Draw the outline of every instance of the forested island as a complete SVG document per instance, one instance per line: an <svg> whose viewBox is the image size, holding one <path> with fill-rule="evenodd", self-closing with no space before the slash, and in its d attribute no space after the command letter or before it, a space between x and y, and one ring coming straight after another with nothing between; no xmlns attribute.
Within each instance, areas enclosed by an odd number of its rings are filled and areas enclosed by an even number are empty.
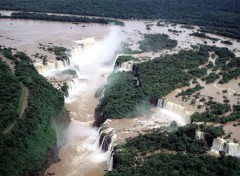
<svg viewBox="0 0 240 176"><path fill-rule="evenodd" d="M60 129L68 125L68 121L67 114L64 109L64 98L63 93L56 89L42 76L36 71L29 57L24 52L16 52L14 49L1 47L0 50L0 94L1 99L0 104L1 127L0 142L0 172L3 176L40 174L49 163L48 159L52 160L51 156L56 155L57 147L57 140L56 133L61 131ZM25 101L22 97L24 94L23 86L29 91L29 95ZM23 113L20 116L20 110L24 100L27 105ZM10 63L11 69L7 63ZM59 126L56 128L53 126Z"/></svg>
<svg viewBox="0 0 240 176"><path fill-rule="evenodd" d="M234 54L226 48L221 48L204 45L200 45L191 50L187 51L182 50L178 54L168 55L156 58L152 60L146 61L138 64L134 64L132 72L121 72L113 73L108 79L109 84L105 85L105 95L101 101L102 117L103 119L110 118L115 118L132 117L150 108L150 104L156 104L159 98L163 97L175 89L178 88L189 85L189 81L192 79L200 78L210 84L211 79L217 80L210 75L212 74L207 75L208 68L206 66L203 71L198 66L208 63L209 53L214 51L218 57L213 68L209 68L215 71L221 69L220 75L222 75L222 79L218 82L221 84L225 83L240 76L239 67L239 58L236 58ZM197 91L201 90L203 87L196 85L195 87L184 92L179 93L179 96L183 96L190 95ZM118 66L122 61L127 61L131 60L131 56L126 57L120 56L116 62ZM140 110L134 108L138 106ZM133 58L132 60L137 60Z"/></svg>

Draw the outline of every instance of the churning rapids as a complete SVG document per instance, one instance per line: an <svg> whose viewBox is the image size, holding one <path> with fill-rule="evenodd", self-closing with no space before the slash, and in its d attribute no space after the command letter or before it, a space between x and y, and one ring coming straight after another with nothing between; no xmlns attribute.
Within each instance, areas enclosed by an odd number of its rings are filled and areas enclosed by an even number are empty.
<svg viewBox="0 0 240 176"><path fill-rule="evenodd" d="M112 145L115 136L111 128L104 128L97 129L93 127L94 117L94 112L95 108L99 102L93 97L98 87L105 84L107 77L113 70L116 58L116 54L121 42L121 35L120 30L116 27L112 27L108 35L104 38L100 40L96 40L95 38L88 38L84 40L78 41L77 40L78 46L73 49L70 59L70 63L66 67L60 69L62 70L72 68L77 72L77 78L75 78L68 83L69 91L69 95L66 99L66 107L70 112L71 122L68 131L67 130L68 139L67 143L61 148L59 156L60 162L53 164L47 169L46 173L54 173L59 176L64 176L68 175L73 176L89 175L93 176L98 175L103 175L105 170L111 170L111 162L112 160L111 155ZM107 137L101 137L102 131L112 133L111 140L107 140ZM49 75L56 73L58 68L53 67L51 73L46 73ZM44 68L41 68L42 74L44 74Z"/></svg>

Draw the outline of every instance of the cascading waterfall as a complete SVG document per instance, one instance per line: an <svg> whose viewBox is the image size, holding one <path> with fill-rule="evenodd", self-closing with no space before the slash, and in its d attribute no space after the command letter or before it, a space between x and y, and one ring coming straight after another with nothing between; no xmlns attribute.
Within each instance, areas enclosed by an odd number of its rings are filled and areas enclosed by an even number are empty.
<svg viewBox="0 0 240 176"><path fill-rule="evenodd" d="M97 143L99 147L99 151L104 152L106 154L107 162L107 166L105 170L107 171L111 171L113 168L113 163L114 147L114 143L117 137L117 135L114 129L109 127L108 126L108 121L110 120L106 120L104 124L100 127L98 133L99 131L99 136L96 143ZM104 137L101 136L104 135ZM101 139L102 137L102 141Z"/></svg>
<svg viewBox="0 0 240 176"><path fill-rule="evenodd" d="M205 133L201 131L196 131L196 137L195 138L199 140L200 139L205 139Z"/></svg>
<svg viewBox="0 0 240 176"><path fill-rule="evenodd" d="M190 114L185 107L182 106L168 101L164 102L163 110L164 109L165 109L177 114L184 118L184 119L186 123L190 123L191 119L190 121Z"/></svg>
<svg viewBox="0 0 240 176"><path fill-rule="evenodd" d="M59 158L65 163L63 165L57 164L48 170L57 174L58 175L63 175L55 170L56 166L62 169L64 167L64 175L72 175L76 176L81 175L88 175L91 171L102 172L102 165L105 164L108 171L112 164L111 159L113 151L113 146L116 136L114 130L104 124L97 130L91 126L94 120L94 111L91 110L95 108L96 99L94 99L94 93L98 87L102 87L106 84L108 75L112 73L115 64L117 52L121 42L120 27L114 27L109 29L109 34L105 37L98 41L94 38L90 38L77 41L78 46L74 47L71 53L70 61L70 65L69 67L77 72L76 80L70 81L73 78L67 80L62 78L69 87L70 96L64 100L69 107L72 120L71 124L76 124L72 133L69 134L69 139L67 145L60 152L65 154L64 156ZM72 125L68 128L72 131ZM70 158L71 162L66 162ZM79 132L76 135L75 131Z"/></svg>
<svg viewBox="0 0 240 176"><path fill-rule="evenodd" d="M213 151L217 152L222 151L226 151L225 147L226 148L225 146L224 148L224 145L226 141L224 139L217 137L219 138L214 139L213 142L211 149Z"/></svg>
<svg viewBox="0 0 240 176"><path fill-rule="evenodd" d="M162 108L163 108L164 102L164 100L162 99L158 99L158 102L157 107Z"/></svg>
<svg viewBox="0 0 240 176"><path fill-rule="evenodd" d="M122 65L118 66L117 67L116 71L132 71L133 69L133 62L127 61L129 62L124 62L120 64Z"/></svg>
<svg viewBox="0 0 240 176"><path fill-rule="evenodd" d="M172 102L161 99L159 99L158 102L157 107L160 108L161 112L162 115L167 117L168 122L169 121L173 121L173 120L177 122L179 126L180 125L184 125L190 123L191 121L190 117L191 115L187 110L186 108L180 105L173 103Z"/></svg>
<svg viewBox="0 0 240 176"><path fill-rule="evenodd" d="M108 171L112 171L113 167L113 152L111 152L111 154L110 159L108 163L109 167L108 166Z"/></svg>
<svg viewBox="0 0 240 176"><path fill-rule="evenodd" d="M100 99L103 99L104 98L105 88L105 86L102 91L102 93Z"/></svg>
<svg viewBox="0 0 240 176"><path fill-rule="evenodd" d="M219 137L215 139L214 138L213 143L211 149L211 151L219 154L220 151L225 152L226 155L232 155L230 156L240 157L240 145L239 143L235 143L227 141Z"/></svg>
<svg viewBox="0 0 240 176"><path fill-rule="evenodd" d="M240 144L238 143L229 142L228 145L228 153L226 154L233 156L240 157Z"/></svg>
<svg viewBox="0 0 240 176"><path fill-rule="evenodd" d="M68 87L68 95L70 96L76 94L78 91L78 86L79 82L78 78L74 78L71 80L66 82L66 83Z"/></svg>
<svg viewBox="0 0 240 176"><path fill-rule="evenodd" d="M65 60L61 61L62 60L57 60L54 62L49 62L45 65L41 64L36 64L35 67L39 74L44 75L42 76L47 76L51 74L53 72L58 71L62 71L69 67L70 66L70 62L69 60Z"/></svg>

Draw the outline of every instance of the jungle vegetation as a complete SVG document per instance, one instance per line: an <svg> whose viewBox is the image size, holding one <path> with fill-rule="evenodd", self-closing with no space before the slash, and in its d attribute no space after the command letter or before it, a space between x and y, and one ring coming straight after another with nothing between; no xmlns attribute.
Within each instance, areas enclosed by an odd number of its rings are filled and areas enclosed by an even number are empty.
<svg viewBox="0 0 240 176"><path fill-rule="evenodd" d="M144 176L153 175L166 176L178 176L182 175L201 176L207 175L218 176L225 176L232 175L237 176L239 173L240 163L238 159L234 157L228 156L227 157L223 156L219 158L203 154L208 150L207 143L203 140L195 139L196 130L198 129L198 125L187 125L186 127L181 127L176 131L169 132L163 129L156 129L151 132L133 138L129 138L125 144L119 145L116 148L114 155L114 167L113 171L106 174L108 176L123 176L127 175ZM210 127L210 128L202 126L201 128L210 133L214 134L215 136L219 136L223 134L220 129L213 129L216 127Z"/></svg>
<svg viewBox="0 0 240 176"><path fill-rule="evenodd" d="M56 130L53 126L58 122L65 121L64 108L64 98L63 93L56 89L42 76L38 74L31 62L30 58L25 53L19 52L15 53L14 49L8 48L1 48L0 53L12 61L15 65L15 74L11 73L7 65L1 61L0 62L1 70L0 68L1 88L1 99L0 106L1 108L5 107L3 111L1 109L1 122L0 145L0 175L8 176L17 175L26 175L37 174L42 167L44 163L48 158L49 150L55 148L57 140ZM16 107L18 107L20 92L20 84L25 85L29 90L29 94L27 107L25 110L22 118L17 118ZM3 133L2 129L11 123L15 125L7 132ZM58 127L60 128L63 124L59 123Z"/></svg>

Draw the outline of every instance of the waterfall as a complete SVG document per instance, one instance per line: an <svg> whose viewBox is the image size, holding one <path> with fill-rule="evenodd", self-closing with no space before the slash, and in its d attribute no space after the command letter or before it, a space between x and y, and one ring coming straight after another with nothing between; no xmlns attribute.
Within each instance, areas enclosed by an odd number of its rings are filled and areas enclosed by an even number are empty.
<svg viewBox="0 0 240 176"><path fill-rule="evenodd" d="M102 91L102 93L100 99L103 99L105 90L105 86Z"/></svg>
<svg viewBox="0 0 240 176"><path fill-rule="evenodd" d="M139 84L139 80L138 79L136 85L138 88Z"/></svg>
<svg viewBox="0 0 240 176"><path fill-rule="evenodd" d="M35 65L35 67L39 74L44 75L42 76L47 76L51 74L53 72L57 71L61 71L69 67L70 65L70 64L69 60L57 60L54 62L49 62L45 65L39 63Z"/></svg>
<svg viewBox="0 0 240 176"><path fill-rule="evenodd" d="M133 62L124 62L120 64L120 67L117 67L116 71L132 71L133 69Z"/></svg>
<svg viewBox="0 0 240 176"><path fill-rule="evenodd" d="M186 123L190 123L191 122L190 118L190 114L185 107L179 105L168 101L164 102L163 110L164 109L165 109L177 114L184 118L184 119Z"/></svg>
<svg viewBox="0 0 240 176"><path fill-rule="evenodd" d="M191 121L190 117L191 115L187 110L186 108L180 105L173 103L169 101L164 101L163 99L159 99L158 102L157 107L159 107L163 116L167 116L168 120L172 121L174 120L180 125L184 125L190 123Z"/></svg>
<svg viewBox="0 0 240 176"><path fill-rule="evenodd" d="M70 95L75 94L78 90L77 91L78 84L79 82L77 78L75 78L67 82L66 83L68 87L68 94Z"/></svg>
<svg viewBox="0 0 240 176"><path fill-rule="evenodd" d="M104 136L99 149L102 151L103 151L103 146L105 142L106 135Z"/></svg>
<svg viewBox="0 0 240 176"><path fill-rule="evenodd" d="M195 138L199 140L200 139L205 139L205 133L201 131L196 131L196 137Z"/></svg>
<svg viewBox="0 0 240 176"><path fill-rule="evenodd" d="M226 155L232 155L230 156L240 157L240 145L239 143L235 143L227 141L219 137L213 140L213 144L211 148L211 151L219 154L220 150L221 151L225 152Z"/></svg>
<svg viewBox="0 0 240 176"><path fill-rule="evenodd" d="M239 157L240 157L240 144L231 142L229 142L228 145L228 155Z"/></svg>
<svg viewBox="0 0 240 176"><path fill-rule="evenodd" d="M100 133L98 131L98 137L95 143L95 145L98 149L100 144L100 139L103 132L101 130ZM100 127L99 130L101 129Z"/></svg>
<svg viewBox="0 0 240 176"><path fill-rule="evenodd" d="M108 167L109 165L108 170L108 171L112 171L113 167L113 153L112 151L110 158L109 162L108 163Z"/></svg>
<svg viewBox="0 0 240 176"><path fill-rule="evenodd" d="M164 102L164 100L162 99L158 99L158 102L157 107L162 108L163 108Z"/></svg>
<svg viewBox="0 0 240 176"><path fill-rule="evenodd" d="M215 152L224 151L224 147L225 149L224 145L226 141L224 139L217 137L219 138L214 139L213 142L211 149L211 150Z"/></svg>

